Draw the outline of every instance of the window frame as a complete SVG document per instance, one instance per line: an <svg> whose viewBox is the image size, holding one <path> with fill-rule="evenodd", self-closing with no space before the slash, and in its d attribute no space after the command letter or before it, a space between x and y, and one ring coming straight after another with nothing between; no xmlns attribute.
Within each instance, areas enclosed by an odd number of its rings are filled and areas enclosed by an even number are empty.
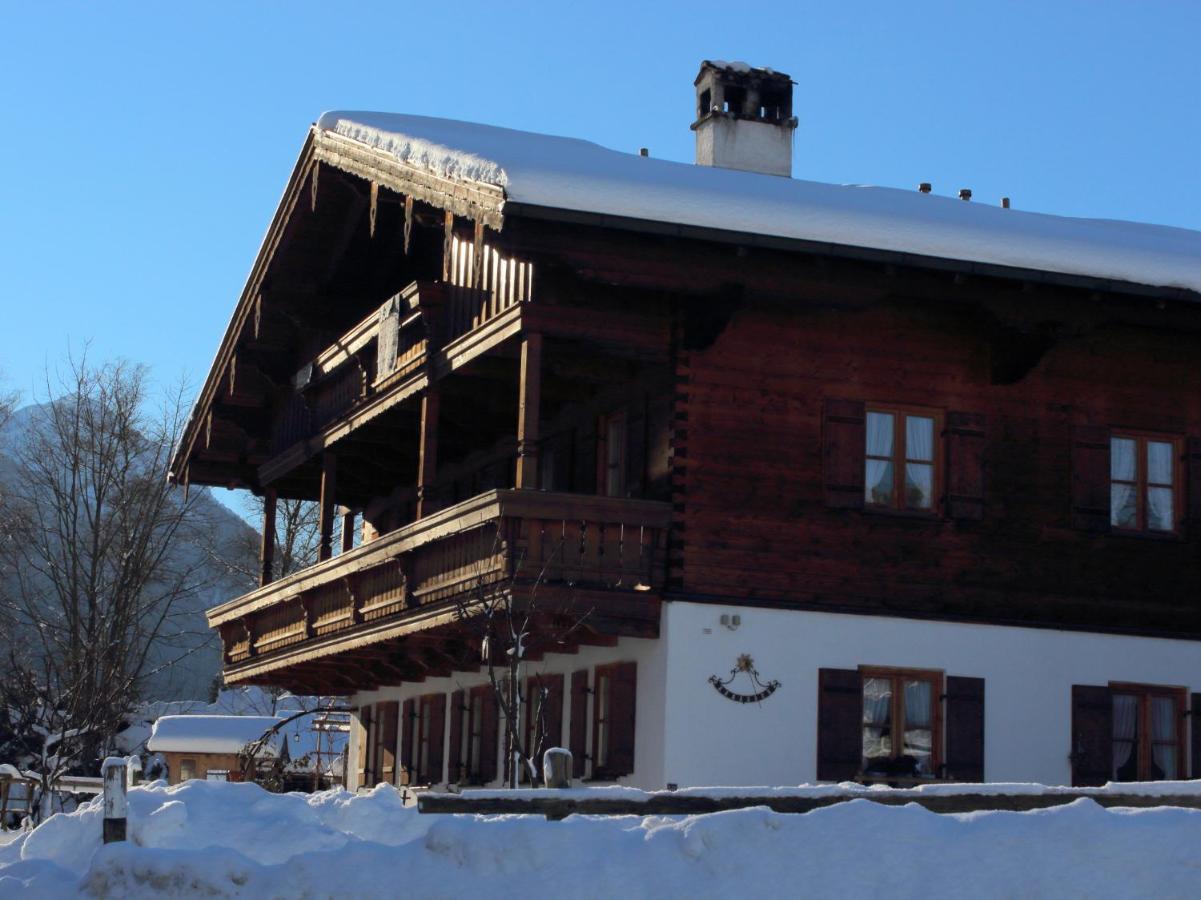
<svg viewBox="0 0 1201 900"><path fill-rule="evenodd" d="M937 518L943 515L945 480L945 410L934 408L903 404L874 403L869 401L864 403L863 421L864 425L864 510L930 518ZM868 453L868 421L872 413L893 415L893 453L888 459L893 469L893 501L888 504L873 503L869 498L866 474L869 460L884 460L886 458ZM906 465L911 462L932 467L931 505L927 508L910 507L905 504L904 489ZM933 419L932 460L909 460L908 455L906 421L910 416Z"/></svg>
<svg viewBox="0 0 1201 900"><path fill-rule="evenodd" d="M1181 436L1133 429L1111 428L1109 438L1110 469L1106 477L1111 499L1113 484L1133 484L1136 492L1136 514L1134 527L1120 526L1114 523L1114 511L1111 503L1109 524L1111 532L1117 534L1168 538L1181 537L1184 518L1182 507L1184 499L1182 470L1183 466L1183 442ZM1170 487L1172 493L1173 511L1173 521L1171 530L1150 529L1147 525L1149 487ZM1172 470L1172 482L1171 486L1148 481L1148 442L1169 444L1171 448ZM1134 482L1114 479L1112 467L1113 442L1120 439L1135 440L1135 478Z"/></svg>
<svg viewBox="0 0 1201 900"><path fill-rule="evenodd" d="M860 677L860 741L861 769L858 780L881 782L913 781L922 783L944 778L944 724L943 705L946 694L945 674L943 670L868 665L860 665L858 669ZM895 776L866 773L863 762L865 758L862 745L863 716L865 699L865 681L869 678L892 679L890 721L895 734L897 722L904 723L904 680L921 680L931 684L931 739L930 776ZM894 760L903 755L904 741L897 741L894 734L889 758ZM897 683L902 683L899 691Z"/></svg>
<svg viewBox="0 0 1201 900"><path fill-rule="evenodd" d="M1152 736L1152 705L1150 700L1155 697L1173 699L1175 707L1176 739L1176 774L1165 776L1164 781L1188 779L1187 762L1186 713L1189 709L1189 692L1187 687L1129 682L1109 682L1111 707L1116 695L1136 695L1139 703L1137 752L1139 764L1137 781L1146 781L1152 759L1152 747L1155 742ZM1111 762L1111 780L1118 782L1116 769ZM1111 732L1110 741L1114 740Z"/></svg>

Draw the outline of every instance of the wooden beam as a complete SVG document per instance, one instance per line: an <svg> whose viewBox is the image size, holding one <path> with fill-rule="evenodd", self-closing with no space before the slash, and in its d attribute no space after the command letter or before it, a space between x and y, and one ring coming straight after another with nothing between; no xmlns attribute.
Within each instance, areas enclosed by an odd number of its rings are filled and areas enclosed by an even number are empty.
<svg viewBox="0 0 1201 900"><path fill-rule="evenodd" d="M260 587L270 584L273 579L273 569L276 534L277 490L273 487L268 487L264 494L264 514L260 555L261 570L260 575Z"/></svg>
<svg viewBox="0 0 1201 900"><path fill-rule="evenodd" d="M417 486L416 518L420 519L434 511L434 502L429 493L435 480L437 465L437 425L439 413L440 394L437 386L431 386L423 395L421 401L421 413Z"/></svg>
<svg viewBox="0 0 1201 900"><path fill-rule="evenodd" d="M353 509L347 508L343 508L341 515L341 552L346 553L354 548L354 527L355 513Z"/></svg>
<svg viewBox="0 0 1201 900"><path fill-rule="evenodd" d="M335 494L336 490L336 457L331 451L325 451L322 455L322 467L320 487L319 514L319 522L320 540L318 556L319 561L326 560L332 557L332 536Z"/></svg>
<svg viewBox="0 0 1201 900"><path fill-rule="evenodd" d="M537 489L539 485L538 470L538 452L541 394L542 335L538 332L525 334L521 346L518 415L518 454L516 474L516 487L520 489Z"/></svg>

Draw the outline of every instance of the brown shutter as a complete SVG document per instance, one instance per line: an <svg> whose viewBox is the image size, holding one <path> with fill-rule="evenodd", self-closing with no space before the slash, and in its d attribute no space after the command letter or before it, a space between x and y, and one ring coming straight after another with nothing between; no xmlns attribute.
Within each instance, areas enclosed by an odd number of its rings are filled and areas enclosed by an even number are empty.
<svg viewBox="0 0 1201 900"><path fill-rule="evenodd" d="M370 742L374 739L371 729L371 719L372 709L369 705L358 709L358 721L359 725L358 736L359 740L358 749L357 777L356 786L360 788L367 787Z"/></svg>
<svg viewBox="0 0 1201 900"><path fill-rule="evenodd" d="M1109 428L1102 426L1078 425L1073 429L1072 446L1072 528L1095 532L1107 531L1110 526L1110 443Z"/></svg>
<svg viewBox="0 0 1201 900"><path fill-rule="evenodd" d="M822 439L823 465L823 484L825 505L836 508L860 508L864 505L865 409L863 402L826 399L823 404Z"/></svg>
<svg viewBox="0 0 1201 900"><path fill-rule="evenodd" d="M1191 696L1191 708L1189 716L1191 724L1191 768L1190 777L1194 779L1201 778L1201 694L1194 692Z"/></svg>
<svg viewBox="0 0 1201 900"><path fill-rule="evenodd" d="M443 782L443 770L445 738L446 693L439 693L429 698L428 702L430 707L428 745L428 772L423 773L423 783L436 784Z"/></svg>
<svg viewBox="0 0 1201 900"><path fill-rule="evenodd" d="M450 724L447 779L449 783L461 783L464 779L464 774L461 770L462 748L463 735L462 730L463 715L466 702L466 693L462 690L456 690L451 695L449 714L450 718Z"/></svg>
<svg viewBox="0 0 1201 900"><path fill-rule="evenodd" d="M1112 748L1113 734L1111 693L1107 686L1072 685L1072 711L1071 730L1072 738L1071 757L1073 786L1100 786L1112 779Z"/></svg>
<svg viewBox="0 0 1201 900"><path fill-rule="evenodd" d="M984 474L985 418L984 414L965 412L948 412L946 416L947 480L947 514L950 518L979 520L983 518L984 506Z"/></svg>
<svg viewBox="0 0 1201 900"><path fill-rule="evenodd" d="M377 704L379 738L377 759L378 770L376 774L377 779L389 784L395 784L395 760L398 731L399 701L391 701Z"/></svg>
<svg viewBox="0 0 1201 900"><path fill-rule="evenodd" d="M547 691L546 705L544 716L546 734L543 746L543 750L553 747L561 747L563 743L563 702L565 683L565 677L562 673L543 676L542 682Z"/></svg>
<svg viewBox="0 0 1201 900"><path fill-rule="evenodd" d="M853 779L861 771L863 754L862 745L862 679L858 670L819 669L817 780L841 782Z"/></svg>
<svg viewBox="0 0 1201 900"><path fill-rule="evenodd" d="M589 416L587 422L574 432L574 452L573 492L589 494L598 492L597 475L597 444L598 438L595 419Z"/></svg>
<svg viewBox="0 0 1201 900"><path fill-rule="evenodd" d="M628 496L637 498L644 496L646 461L646 429L647 423L645 395L641 395L629 405L627 417L627 441L625 461L626 466L625 481Z"/></svg>
<svg viewBox="0 0 1201 900"><path fill-rule="evenodd" d="M405 785L413 784L415 781L413 769L413 738L417 725L416 708L414 698L410 698L403 701L400 741L401 777L400 784Z"/></svg>
<svg viewBox="0 0 1201 900"><path fill-rule="evenodd" d="M1201 529L1201 437L1190 437L1186 443L1185 466L1184 472L1187 479L1187 514L1190 525L1194 528Z"/></svg>
<svg viewBox="0 0 1201 900"><path fill-rule="evenodd" d="M495 780L497 776L498 741L499 731L499 706L494 691L489 687L483 694L480 731L481 736L480 743L479 777L482 784L486 784Z"/></svg>
<svg viewBox="0 0 1201 900"><path fill-rule="evenodd" d="M569 749L573 757L573 778L581 778L585 775L587 723L588 670L579 670L572 673L571 680Z"/></svg>
<svg viewBox="0 0 1201 900"><path fill-rule="evenodd" d="M946 777L955 782L984 782L984 713L985 683L983 678L948 676L946 680L946 716L945 720L946 738Z"/></svg>
<svg viewBox="0 0 1201 900"><path fill-rule="evenodd" d="M609 711L610 733L609 759L605 774L611 778L634 773L637 670L636 661L612 666L610 678L610 707Z"/></svg>

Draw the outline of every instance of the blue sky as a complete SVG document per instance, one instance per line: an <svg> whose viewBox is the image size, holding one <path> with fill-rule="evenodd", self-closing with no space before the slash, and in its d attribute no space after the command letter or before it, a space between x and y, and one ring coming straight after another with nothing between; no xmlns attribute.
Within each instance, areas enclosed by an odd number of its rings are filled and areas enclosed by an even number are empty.
<svg viewBox="0 0 1201 900"><path fill-rule="evenodd" d="M202 380L309 124L326 108L381 109L451 117L587 138L608 146L678 160L692 158L692 79L701 58L741 59L787 72L796 80L796 178L910 187L927 180L943 195L971 186L979 203L1010 195L1016 207L1065 214L1151 221L1201 229L1201 53L1201 2L807 3L404 3L20 3L0 0L0 83L6 135L0 142L0 311L4 337L0 367L11 385L28 393L45 366L88 339L95 358L123 357L150 365L156 378Z"/></svg>

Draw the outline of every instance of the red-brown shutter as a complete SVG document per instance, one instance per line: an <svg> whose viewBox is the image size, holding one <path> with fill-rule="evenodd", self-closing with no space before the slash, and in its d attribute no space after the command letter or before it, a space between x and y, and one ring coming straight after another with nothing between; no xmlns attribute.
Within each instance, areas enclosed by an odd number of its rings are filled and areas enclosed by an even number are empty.
<svg viewBox="0 0 1201 900"><path fill-rule="evenodd" d="M860 508L864 505L865 425L865 408L863 402L831 399L826 399L823 404L822 438L824 502L826 506L837 508Z"/></svg>
<svg viewBox="0 0 1201 900"><path fill-rule="evenodd" d="M463 715L466 702L466 693L462 690L456 690L451 695L449 714L450 718L450 723L447 778L449 783L461 783L464 779L464 774L461 770L462 748L463 735L462 730Z"/></svg>
<svg viewBox="0 0 1201 900"><path fill-rule="evenodd" d="M635 739L637 666L636 661L614 665L610 671L610 706L609 713L610 735L609 757L605 775L612 778L633 773L635 760Z"/></svg>
<svg viewBox="0 0 1201 900"><path fill-rule="evenodd" d="M1201 693L1192 693L1191 698L1191 708L1190 712L1191 732L1191 768L1190 777L1194 779L1201 778Z"/></svg>
<svg viewBox="0 0 1201 900"><path fill-rule="evenodd" d="M948 676L946 680L946 715L945 719L946 739L946 778L958 782L984 782L984 715L985 683L983 678Z"/></svg>
<svg viewBox="0 0 1201 900"><path fill-rule="evenodd" d="M1094 532L1108 531L1110 524L1110 441L1109 428L1102 426L1078 425L1073 429L1072 444L1072 514L1071 519L1073 528Z"/></svg>
<svg viewBox="0 0 1201 900"><path fill-rule="evenodd" d="M546 732L542 748L544 751L552 747L561 747L563 743L563 703L565 684L565 675L561 674L543 675L542 682L547 691L544 716Z"/></svg>
<svg viewBox="0 0 1201 900"><path fill-rule="evenodd" d="M1197 529L1201 529L1201 437L1190 437L1186 443L1185 465L1184 472L1187 479L1187 513L1190 526Z"/></svg>
<svg viewBox="0 0 1201 900"><path fill-rule="evenodd" d="M573 778L582 778L586 770L587 746L586 742L587 726L588 670L576 670L571 677L569 749L573 757Z"/></svg>
<svg viewBox="0 0 1201 900"><path fill-rule="evenodd" d="M858 670L819 669L817 780L840 782L854 779L862 767L862 679Z"/></svg>
<svg viewBox="0 0 1201 900"><path fill-rule="evenodd" d="M367 781L369 774L369 750L373 735L371 729L371 718L372 710L371 706L363 706L358 711L359 732L357 774L356 787L361 788L368 787Z"/></svg>
<svg viewBox="0 0 1201 900"><path fill-rule="evenodd" d="M625 480L627 495L635 498L644 496L646 463L646 428L647 424L646 407L646 395L640 395L628 406L627 419L627 442L625 458L626 471Z"/></svg>
<svg viewBox="0 0 1201 900"><path fill-rule="evenodd" d="M445 737L446 693L439 693L428 698L430 712L429 717L428 754L428 771L423 773L423 783L430 784L442 783L444 757Z"/></svg>
<svg viewBox="0 0 1201 900"><path fill-rule="evenodd" d="M983 518L984 508L984 476L985 418L984 414L965 412L948 412L946 416L947 482L947 514L950 518L978 520Z"/></svg>
<svg viewBox="0 0 1201 900"><path fill-rule="evenodd" d="M413 739L417 726L416 706L414 698L410 698L403 701L401 731L400 737L401 777L400 784L405 785L413 784L415 780L413 768Z"/></svg>
<svg viewBox="0 0 1201 900"><path fill-rule="evenodd" d="M377 730L380 736L378 746L376 779L389 784L396 784L395 759L398 735L399 701L391 701L378 704L378 723Z"/></svg>
<svg viewBox="0 0 1201 900"><path fill-rule="evenodd" d="M1072 711L1071 730L1072 738L1071 757L1073 786L1101 786L1112 779L1112 744L1113 740L1112 701L1110 689L1106 686L1072 685Z"/></svg>
<svg viewBox="0 0 1201 900"><path fill-rule="evenodd" d="M499 706L494 691L490 688L483 694L482 703L480 733L480 759L478 765L479 777L481 784L488 784L497 778L498 741L499 733Z"/></svg>

